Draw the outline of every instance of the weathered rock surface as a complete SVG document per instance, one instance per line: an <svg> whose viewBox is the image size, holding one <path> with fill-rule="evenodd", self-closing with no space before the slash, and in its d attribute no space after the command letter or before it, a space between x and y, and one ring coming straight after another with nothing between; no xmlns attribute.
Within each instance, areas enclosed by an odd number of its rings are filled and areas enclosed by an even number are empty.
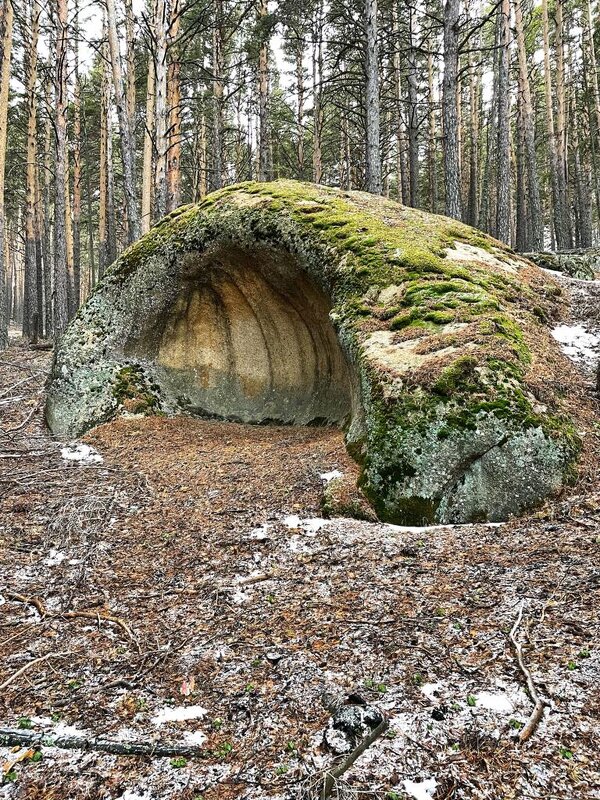
<svg viewBox="0 0 600 800"><path fill-rule="evenodd" d="M362 485L382 519L404 523L498 520L537 504L561 487L572 471L579 445L575 431L559 400L565 360L544 323L554 315L560 290L544 273L497 242L457 222L410 209L379 197L291 182L241 184L213 194L198 206L184 207L163 220L116 261L66 332L57 349L47 404L47 422L57 435L75 435L119 413L192 413L250 422L333 423L344 427L348 448L362 467Z"/></svg>

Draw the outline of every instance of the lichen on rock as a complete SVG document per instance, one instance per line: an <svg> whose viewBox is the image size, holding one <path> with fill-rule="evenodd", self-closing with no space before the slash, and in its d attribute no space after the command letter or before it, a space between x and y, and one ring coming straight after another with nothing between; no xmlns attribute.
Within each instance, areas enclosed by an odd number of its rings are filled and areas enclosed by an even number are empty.
<svg viewBox="0 0 600 800"><path fill-rule="evenodd" d="M47 407L47 421L56 434L77 435L121 410L197 414L251 422L336 424L344 428L348 449L361 466L361 485L382 519L405 524L501 519L537 504L561 487L572 473L579 445L574 427L557 397L542 396L536 370L554 344L543 322L555 318L559 288L538 269L491 238L453 220L406 208L388 199L289 181L238 184L215 193L196 206L183 207L163 220L117 259L68 329L57 348Z"/></svg>

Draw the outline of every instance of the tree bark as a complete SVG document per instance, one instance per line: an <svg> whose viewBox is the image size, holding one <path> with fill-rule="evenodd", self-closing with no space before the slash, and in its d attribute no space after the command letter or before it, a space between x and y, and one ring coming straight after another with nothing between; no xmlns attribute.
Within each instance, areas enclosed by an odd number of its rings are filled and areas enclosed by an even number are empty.
<svg viewBox="0 0 600 800"><path fill-rule="evenodd" d="M374 194L382 194L382 189L380 137L379 65L378 50L378 9L377 0L365 0L365 14L366 48L365 55L366 89L366 190Z"/></svg>
<svg viewBox="0 0 600 800"><path fill-rule="evenodd" d="M270 180L271 174L269 152L269 118L268 113L269 91L268 39L265 35L265 31L260 27L261 37L259 52L258 73L259 115L259 160L258 180L263 181ZM259 19L259 26L268 15L268 5L267 0L260 0L258 9Z"/></svg>
<svg viewBox="0 0 600 800"><path fill-rule="evenodd" d="M8 241L5 210L5 172L7 141L7 131L10 67L12 44L12 39L14 12L12 0L4 0L1 11L0 22L0 31L2 52L0 54L0 351L8 346L8 332L9 316L7 312L6 293L6 277L8 260L6 256L7 249L6 245Z"/></svg>
<svg viewBox="0 0 600 800"><path fill-rule="evenodd" d="M544 241L544 227L537 170L537 162L535 144L534 115L529 78L522 10L522 0L515 0L515 25L519 74L518 84L521 101L519 105L520 113L519 120L523 128L522 135L524 146L524 171L527 177L527 194L531 227L531 242L526 242L526 250L539 251L543 250Z"/></svg>
<svg viewBox="0 0 600 800"><path fill-rule="evenodd" d="M213 0L214 14L212 44L213 112L213 164L211 185L214 190L223 187L224 153L224 66L223 0Z"/></svg>
<svg viewBox="0 0 600 800"><path fill-rule="evenodd" d="M141 227L142 234L147 233L150 229L152 223L153 189L153 183L154 146L153 139L156 127L155 116L155 107L156 87L154 54L149 47L148 52L148 63L146 93L146 103L143 148ZM153 14L152 31L154 28L154 15Z"/></svg>
<svg viewBox="0 0 600 800"><path fill-rule="evenodd" d="M168 143L167 170L167 212L172 211L181 205L181 90L180 79L181 67L178 38L180 30L180 0L173 0L171 8L169 32L169 42L168 51L169 57L167 82L168 86L168 112L169 126L167 139Z"/></svg>
<svg viewBox="0 0 600 800"><path fill-rule="evenodd" d="M67 0L57 0L56 32L55 81L55 132L56 138L55 183L54 232L55 247L54 252L54 336L60 337L68 325L68 272L66 226L67 199L66 195L67 147L67 39L68 33Z"/></svg>
<svg viewBox="0 0 600 800"><path fill-rule="evenodd" d="M506 244L510 244L511 240L510 207L510 194L511 190L510 167L509 72L510 8L510 0L502 0L499 10L499 35L498 86L497 158L496 205L496 235L498 239Z"/></svg>
<svg viewBox="0 0 600 800"><path fill-rule="evenodd" d="M460 6L458 0L446 0L444 7L444 69L442 107L444 132L444 171L446 192L445 211L447 216L461 220L462 212L459 140L458 135L458 105L457 100L458 78L458 35Z"/></svg>
<svg viewBox="0 0 600 800"><path fill-rule="evenodd" d="M139 238L141 230L136 191L135 146L134 132L130 126L127 98L123 77L119 47L115 6L114 0L106 0L108 37L116 109L119 126L121 155L123 168L123 182L127 219L127 237L129 244Z"/></svg>
<svg viewBox="0 0 600 800"><path fill-rule="evenodd" d="M30 0L30 33L27 64L26 95L27 99L26 182L26 209L24 299L24 308L22 332L24 337L36 337L39 332L38 328L41 322L38 306L38 292L41 293L41 287L38 283L36 206L37 144L37 54L41 8L37 0Z"/></svg>

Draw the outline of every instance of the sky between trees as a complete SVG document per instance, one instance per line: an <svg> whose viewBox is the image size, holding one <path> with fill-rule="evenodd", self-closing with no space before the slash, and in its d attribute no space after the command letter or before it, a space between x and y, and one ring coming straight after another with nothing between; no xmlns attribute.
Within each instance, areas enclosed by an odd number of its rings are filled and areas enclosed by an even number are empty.
<svg viewBox="0 0 600 800"><path fill-rule="evenodd" d="M0 348L6 344L9 318L21 326L26 336L59 334L115 256L164 214L225 185L239 181L290 178L382 194L412 206L462 219L524 252L590 246L597 239L600 214L600 98L597 69L598 9L588 0L499 0L489 3L478 0L228 0L49 0L1 0L0 158Z"/></svg>

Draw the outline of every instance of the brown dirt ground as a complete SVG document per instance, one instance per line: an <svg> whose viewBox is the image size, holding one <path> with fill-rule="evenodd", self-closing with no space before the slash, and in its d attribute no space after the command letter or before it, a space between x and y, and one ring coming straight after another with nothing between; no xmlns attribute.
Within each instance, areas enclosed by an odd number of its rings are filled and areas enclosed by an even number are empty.
<svg viewBox="0 0 600 800"><path fill-rule="evenodd" d="M338 469L352 481L357 470L346 454L340 432L329 429L244 426L191 419L120 419L84 437L104 456L101 464L68 463L43 426L42 409L49 356L16 341L0 358L0 685L31 660L51 654L0 690L0 726L133 740L183 742L193 732L205 734L201 755L177 765L168 758L135 758L45 747L38 762L27 758L9 767L25 751L0 748L0 765L6 765L0 798L27 799L217 800L315 797L310 787L336 759L321 743L330 714L321 706L321 693L358 694L387 714L391 728L358 761L338 786L339 797L406 798L420 780L435 800L451 798L600 798L599 598L600 496L597 425L588 419L585 465L578 485L537 513L504 525L409 529L340 518L312 525L306 519L321 516L322 473ZM523 621L517 632L537 688L550 707L528 744L515 740L533 707L507 635L523 603ZM157 724L154 719L163 709L204 708L200 718Z"/></svg>

